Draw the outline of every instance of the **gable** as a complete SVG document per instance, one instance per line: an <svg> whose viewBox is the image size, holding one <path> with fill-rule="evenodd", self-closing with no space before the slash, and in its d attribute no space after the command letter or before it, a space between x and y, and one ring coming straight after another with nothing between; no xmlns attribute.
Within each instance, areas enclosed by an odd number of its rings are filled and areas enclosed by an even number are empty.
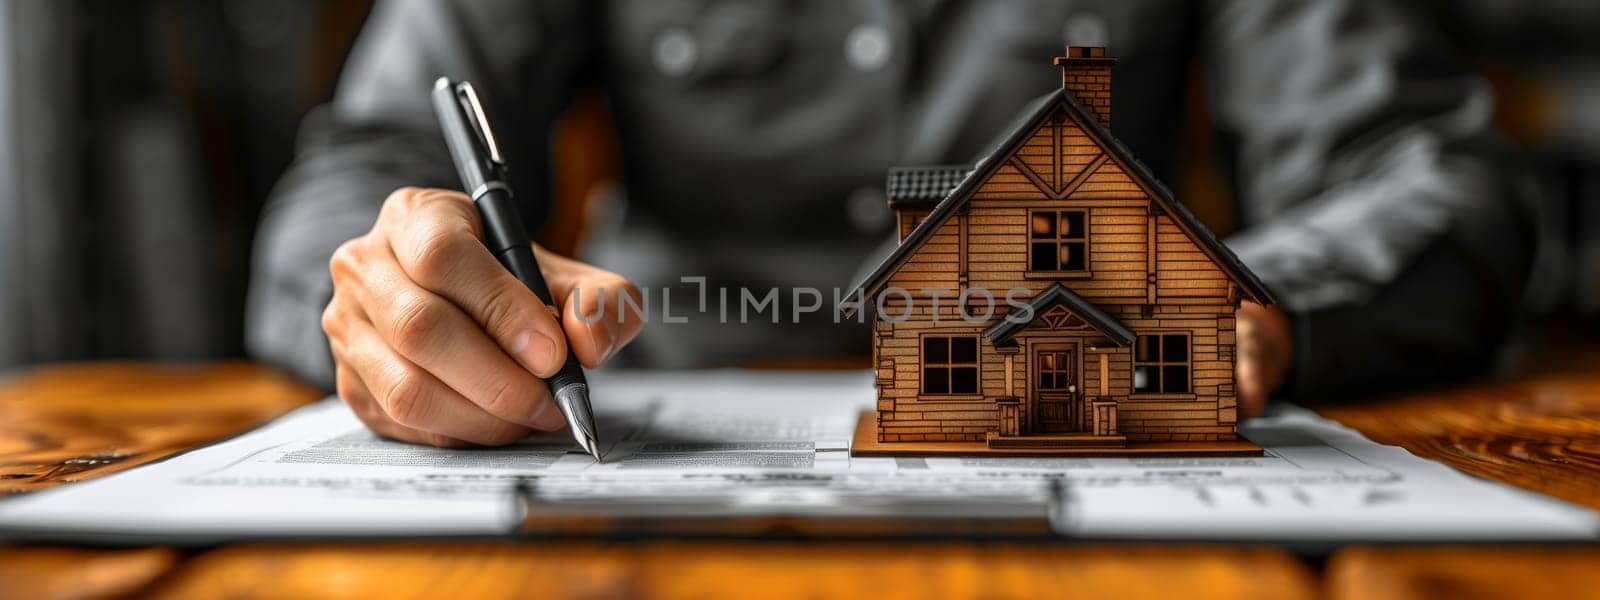
<svg viewBox="0 0 1600 600"><path fill-rule="evenodd" d="M1069 119L1064 110L1057 107L1036 126L1021 145L1006 158L1002 170L1014 170L1034 185L1044 197L1062 198L1073 188L1083 183L1082 179L1090 175L1105 162L1101 157L1106 153L1083 129Z"/></svg>
<svg viewBox="0 0 1600 600"><path fill-rule="evenodd" d="M1055 283L1035 296L1028 304L1031 317L1025 320L1012 320L1002 317L982 334L994 344L1007 343L1013 336L1036 323L1050 321L1056 314L1053 309L1065 309L1064 318L1077 320L1106 336L1111 342L1119 346L1127 346L1135 340L1135 333L1120 321L1066 288L1059 283Z"/></svg>
<svg viewBox="0 0 1600 600"><path fill-rule="evenodd" d="M1131 200L1154 202L1157 215L1168 217L1176 233L1186 237L1198 252L1196 257L1211 264L1222 277L1222 287L1235 282L1242 296L1263 304L1273 304L1274 298L1249 269L1184 207L1163 184L1068 93L1057 91L1037 101L1016 128L956 186L906 238L897 249L850 293L849 300L856 303L874 293L934 236L945 229L946 222L973 198L1030 200L1051 199Z"/></svg>
<svg viewBox="0 0 1600 600"><path fill-rule="evenodd" d="M1064 111L1059 109L1039 123L1014 151L1001 157L999 167L976 187L972 198L1032 200L1046 199L1147 201L1155 191L1143 185L1081 127L1067 118Z"/></svg>

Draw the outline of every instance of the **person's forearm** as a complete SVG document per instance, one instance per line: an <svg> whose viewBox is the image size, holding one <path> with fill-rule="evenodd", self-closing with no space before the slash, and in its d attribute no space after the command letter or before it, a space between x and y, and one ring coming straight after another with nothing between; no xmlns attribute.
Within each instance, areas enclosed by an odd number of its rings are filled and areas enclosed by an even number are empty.
<svg viewBox="0 0 1600 600"><path fill-rule="evenodd" d="M1484 82L1454 62L1438 36L1399 3L1370 0L1213 0L1204 45L1218 135L1231 155L1244 230L1227 242L1274 292L1294 322L1294 367L1287 387L1298 395L1367 393L1477 372L1514 323L1534 246L1531 210L1520 164L1492 128L1493 99Z"/></svg>
<svg viewBox="0 0 1600 600"><path fill-rule="evenodd" d="M1297 398L1366 394L1423 385L1479 374L1514 325L1533 250L1533 228L1525 196L1506 181L1518 178L1514 167L1497 174L1440 173L1404 182L1374 177L1363 193L1372 197L1308 203L1302 214L1292 213L1229 241L1235 249L1279 295L1294 321L1294 367L1284 389Z"/></svg>
<svg viewBox="0 0 1600 600"><path fill-rule="evenodd" d="M1384 288L1379 295L1368 302L1301 313L1296 318L1297 362L1285 391L1297 399L1335 400L1439 384L1487 374L1491 361L1512 328L1516 315L1515 290L1496 292L1482 288L1471 268L1444 246L1424 253L1405 277Z"/></svg>

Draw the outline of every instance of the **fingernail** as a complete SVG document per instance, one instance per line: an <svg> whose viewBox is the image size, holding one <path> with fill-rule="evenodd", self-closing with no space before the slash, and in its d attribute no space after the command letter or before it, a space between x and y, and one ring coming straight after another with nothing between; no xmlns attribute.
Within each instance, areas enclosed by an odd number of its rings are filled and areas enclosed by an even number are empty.
<svg viewBox="0 0 1600 600"><path fill-rule="evenodd" d="M608 321L602 320L588 325L592 342L598 353L600 362L607 360L615 350L616 339L611 330L611 326Z"/></svg>
<svg viewBox="0 0 1600 600"><path fill-rule="evenodd" d="M565 424L565 420L559 409L556 408L553 401L546 400L539 403L526 422L527 426L546 431L559 429Z"/></svg>
<svg viewBox="0 0 1600 600"><path fill-rule="evenodd" d="M523 332L516 337L513 343L512 352L526 367L538 373L547 373L553 370L555 347L553 340L535 330L530 329Z"/></svg>

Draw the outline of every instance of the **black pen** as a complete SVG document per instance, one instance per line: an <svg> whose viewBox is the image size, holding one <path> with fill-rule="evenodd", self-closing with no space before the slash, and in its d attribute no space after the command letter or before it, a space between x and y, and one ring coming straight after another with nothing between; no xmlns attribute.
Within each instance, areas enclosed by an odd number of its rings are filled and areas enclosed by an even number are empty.
<svg viewBox="0 0 1600 600"><path fill-rule="evenodd" d="M478 97L469 82L455 82L442 76L435 84L432 99L448 147L463 184L479 213L486 245L499 262L548 306L556 306L531 248L531 242L506 179L506 166ZM569 344L569 351L560 370L546 382L552 395L567 421L578 444L600 461L585 375Z"/></svg>

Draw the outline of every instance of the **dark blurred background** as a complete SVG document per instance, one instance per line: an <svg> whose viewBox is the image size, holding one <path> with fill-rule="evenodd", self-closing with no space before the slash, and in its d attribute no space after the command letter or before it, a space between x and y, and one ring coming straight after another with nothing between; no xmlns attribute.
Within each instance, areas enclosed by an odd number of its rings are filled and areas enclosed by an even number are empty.
<svg viewBox="0 0 1600 600"><path fill-rule="evenodd" d="M305 111L329 97L343 56L369 7L359 2L283 0L218 1L7 1L0 4L0 157L0 341L0 366L58 360L131 356L181 358L242 355L242 309L252 235L262 201L291 158L296 127Z"/></svg>
<svg viewBox="0 0 1600 600"><path fill-rule="evenodd" d="M184 359L241 356L244 295L253 233L262 202L292 157L300 117L331 96L344 57L370 6L367 0L5 0L0 9L0 369L45 361L133 357ZM1600 47L1600 4L1589 0L1417 0L1451 38L1463 61L1477 66L1497 92L1499 125L1537 163L1545 235L1526 306L1525 346L1555 336L1587 335L1600 320ZM618 156L602 98L588 93L577 103L555 135L555 213L540 242L568 252L581 241L586 200L615 185ZM1182 168L1173 186L1219 234L1232 230L1225 186L1215 170L1202 79L1194 76Z"/></svg>

